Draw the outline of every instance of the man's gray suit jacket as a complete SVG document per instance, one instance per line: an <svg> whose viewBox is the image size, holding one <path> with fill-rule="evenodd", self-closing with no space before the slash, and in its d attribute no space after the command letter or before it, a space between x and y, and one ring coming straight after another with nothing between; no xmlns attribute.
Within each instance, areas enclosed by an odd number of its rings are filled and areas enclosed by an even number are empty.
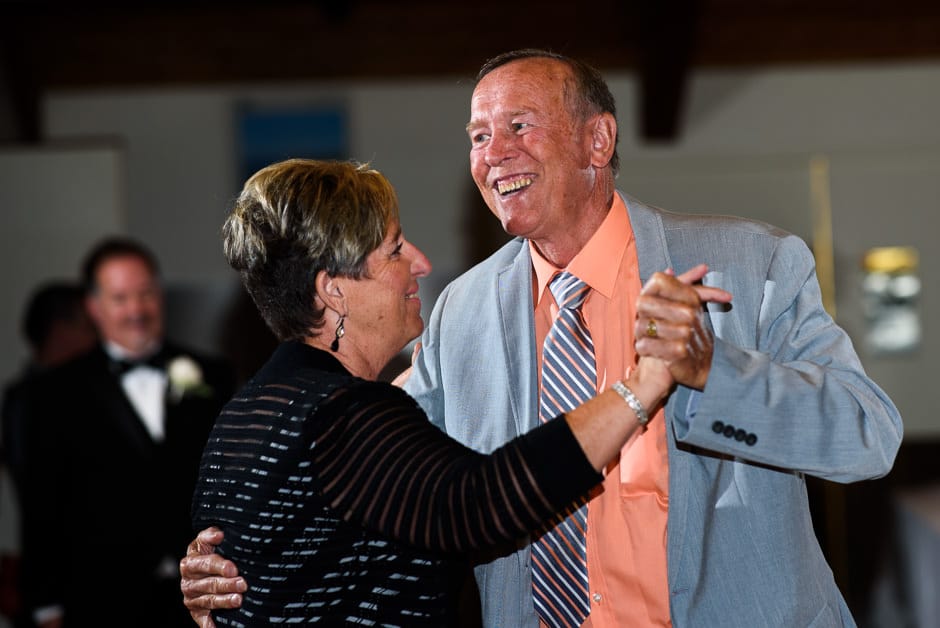
<svg viewBox="0 0 940 628"><path fill-rule="evenodd" d="M674 627L853 626L854 622L816 540L809 512L804 473L843 483L877 477L889 472L902 437L902 421L890 399L865 375L849 339L823 309L812 256L803 241L772 226L738 218L693 216L665 212L624 196L637 245L641 282L657 271L671 268L681 272L703 261L711 269L703 282L732 292L731 308L710 303L708 315L715 335L714 357L704 392L678 387L666 406L670 474L667 551L670 609ZM517 238L448 285L434 306L407 389L439 427L469 446L486 453L538 424L537 373L530 254L526 241ZM532 605L528 547L521 543L520 549L476 567L486 627L538 626Z"/></svg>

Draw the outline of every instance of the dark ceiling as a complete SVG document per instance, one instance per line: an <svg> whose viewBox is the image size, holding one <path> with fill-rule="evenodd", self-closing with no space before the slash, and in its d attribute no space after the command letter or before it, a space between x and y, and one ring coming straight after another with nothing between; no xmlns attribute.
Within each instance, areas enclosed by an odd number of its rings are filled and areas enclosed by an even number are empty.
<svg viewBox="0 0 940 628"><path fill-rule="evenodd" d="M83 3L68 4L24 0L0 3L1 97L10 99L18 142L39 140L38 104L45 89L357 78L396 78L456 75L469 78L487 57L513 48L542 47L579 57L604 70L634 71L640 83L642 132L647 140L670 141L679 135L684 85L695 68L925 60L940 58L940 3L936 0L563 0L450 2L439 0L327 0L248 2L230 1Z"/></svg>

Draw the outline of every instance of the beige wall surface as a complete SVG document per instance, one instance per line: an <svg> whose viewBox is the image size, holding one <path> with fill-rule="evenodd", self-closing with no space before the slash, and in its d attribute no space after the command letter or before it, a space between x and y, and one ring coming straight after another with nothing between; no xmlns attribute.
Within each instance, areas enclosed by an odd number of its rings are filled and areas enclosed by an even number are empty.
<svg viewBox="0 0 940 628"><path fill-rule="evenodd" d="M51 145L40 148L0 150L0 213L3 217L0 232L0 283L3 287L3 306L0 310L0 374L6 382L23 366L28 355L27 347L20 334L22 314L32 290L41 282L57 279L77 279L77 262L100 234L125 231L125 218L123 196L123 149L112 144L96 142L82 145Z"/></svg>

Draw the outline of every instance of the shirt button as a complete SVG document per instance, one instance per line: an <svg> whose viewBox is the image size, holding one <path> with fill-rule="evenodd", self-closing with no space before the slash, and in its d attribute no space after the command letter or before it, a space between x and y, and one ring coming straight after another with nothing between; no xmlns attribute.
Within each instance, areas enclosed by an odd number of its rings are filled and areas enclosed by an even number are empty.
<svg viewBox="0 0 940 628"><path fill-rule="evenodd" d="M602 595L599 593L594 593L592 597L593 601L596 603L600 603L602 600Z"/></svg>

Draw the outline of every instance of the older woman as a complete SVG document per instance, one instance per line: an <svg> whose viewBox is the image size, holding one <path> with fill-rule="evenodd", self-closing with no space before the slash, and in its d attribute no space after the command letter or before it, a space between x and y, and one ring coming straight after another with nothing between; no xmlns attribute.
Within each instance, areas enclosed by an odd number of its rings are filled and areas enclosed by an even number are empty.
<svg viewBox="0 0 940 628"><path fill-rule="evenodd" d="M417 279L431 271L429 260L401 234L395 192L382 174L355 163L288 160L262 169L248 180L224 226L224 250L269 326L282 342L268 362L223 409L205 450L192 508L195 527L218 526L225 535L218 552L235 563L249 585L240 608L216 611L216 624L244 626L275 622L415 626L455 624L455 573L462 553L523 537L590 490L601 478L600 471L639 426L634 410L616 392L608 391L486 456L466 448L431 425L415 402L397 387L373 381L389 360L422 331ZM661 363L641 361L626 383L646 409L658 405L673 382ZM211 625L207 611L201 612L202 625Z"/></svg>

